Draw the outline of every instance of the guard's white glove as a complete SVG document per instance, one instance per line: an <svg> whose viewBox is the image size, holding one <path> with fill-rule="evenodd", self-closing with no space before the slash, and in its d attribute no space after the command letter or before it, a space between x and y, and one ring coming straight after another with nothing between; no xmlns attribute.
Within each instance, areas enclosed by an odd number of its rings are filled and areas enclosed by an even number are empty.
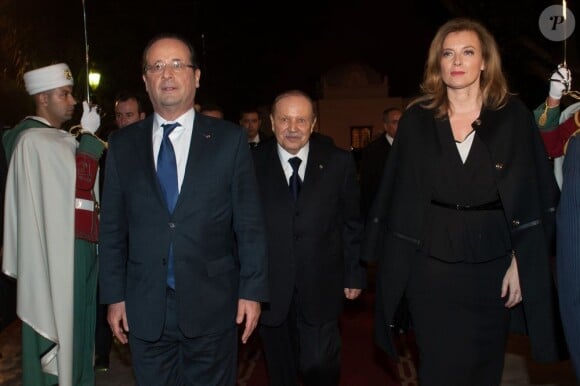
<svg viewBox="0 0 580 386"><path fill-rule="evenodd" d="M82 128L82 131L87 132L94 134L100 126L100 116L97 111L97 106L90 108L87 101L83 101L83 112L80 123Z"/></svg>
<svg viewBox="0 0 580 386"><path fill-rule="evenodd" d="M572 79L570 70L564 65L560 64L557 69L553 71L550 77L550 83L549 96L554 99L561 99L562 95L570 91L571 87L571 83Z"/></svg>

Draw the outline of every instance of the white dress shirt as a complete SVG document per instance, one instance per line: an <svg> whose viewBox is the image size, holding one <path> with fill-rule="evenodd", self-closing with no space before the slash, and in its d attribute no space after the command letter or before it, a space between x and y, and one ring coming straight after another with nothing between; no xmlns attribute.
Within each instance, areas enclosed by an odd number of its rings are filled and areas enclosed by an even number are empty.
<svg viewBox="0 0 580 386"><path fill-rule="evenodd" d="M187 160L188 158L195 116L195 110L192 108L184 114L173 121L167 121L155 112L154 116L152 136L155 166L157 170L157 160L163 136L163 130L162 125L166 123L179 122L181 126L177 126L169 135L169 138L173 146L176 158L178 181L178 188L180 193L181 187L184 177Z"/></svg>
<svg viewBox="0 0 580 386"><path fill-rule="evenodd" d="M299 157L302 161L299 167L298 173L301 181L304 181L305 172L309 151L309 142L307 142L306 145L301 148L298 153L294 155L289 153L278 144L277 146L279 158L286 177L288 184L290 178L293 173L292 167L288 161L291 158L295 157Z"/></svg>

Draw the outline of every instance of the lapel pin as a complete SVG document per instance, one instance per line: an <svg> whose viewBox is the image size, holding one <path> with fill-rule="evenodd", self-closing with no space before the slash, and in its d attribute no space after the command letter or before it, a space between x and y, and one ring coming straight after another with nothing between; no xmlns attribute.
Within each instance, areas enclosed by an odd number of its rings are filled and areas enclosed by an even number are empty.
<svg viewBox="0 0 580 386"><path fill-rule="evenodd" d="M207 139L210 139L211 138L211 134L206 134L203 136Z"/></svg>
<svg viewBox="0 0 580 386"><path fill-rule="evenodd" d="M324 165L323 164L319 164L318 166L320 170L324 169Z"/></svg>

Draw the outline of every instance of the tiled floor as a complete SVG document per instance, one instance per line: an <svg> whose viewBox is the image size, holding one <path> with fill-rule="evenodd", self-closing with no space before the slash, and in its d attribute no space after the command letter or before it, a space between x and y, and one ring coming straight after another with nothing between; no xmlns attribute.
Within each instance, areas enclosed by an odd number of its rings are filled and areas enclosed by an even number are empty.
<svg viewBox="0 0 580 386"><path fill-rule="evenodd" d="M525 385L544 386L577 386L570 361L550 364L542 364L530 361L528 354L529 348L527 338L519 336L511 336L506 353L506 362L502 386L521 386ZM14 322L0 333L0 385L7 386L21 386L20 355L20 322ZM111 369L107 372L98 372L96 386L128 386L134 384L131 368L129 353L126 346L114 345L111 355ZM366 385L352 385L356 386L368 386Z"/></svg>

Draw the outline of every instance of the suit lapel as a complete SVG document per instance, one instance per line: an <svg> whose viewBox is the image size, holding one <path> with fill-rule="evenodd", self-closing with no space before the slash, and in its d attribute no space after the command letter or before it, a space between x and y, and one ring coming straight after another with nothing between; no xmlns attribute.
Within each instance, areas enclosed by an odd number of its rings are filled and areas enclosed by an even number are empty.
<svg viewBox="0 0 580 386"><path fill-rule="evenodd" d="M289 187L287 179L278 154L277 143L276 141L272 141L266 158L268 167L265 168L267 175L264 181L269 181L269 188L272 192L272 197L280 197L284 202L292 203L293 199Z"/></svg>
<svg viewBox="0 0 580 386"><path fill-rule="evenodd" d="M153 145L153 115L151 115L143 121L143 129L144 135L142 139L142 143L135 143L136 153L142 160L142 164L146 166L144 168L147 178L151 183L151 190L156 192L158 199L162 206L166 207L164 196L157 175L154 156Z"/></svg>
<svg viewBox="0 0 580 386"><path fill-rule="evenodd" d="M190 192L195 186L195 181L199 179L203 171L203 160L208 158L204 155L207 151L211 151L212 145L215 139L210 130L207 128L200 125L196 115L193 125L188 157L186 164L185 172L179 196L176 204L175 211L179 210L182 202L191 192Z"/></svg>
<svg viewBox="0 0 580 386"><path fill-rule="evenodd" d="M300 194L299 193L298 203L306 197L307 197L317 190L328 165L328 158L326 152L324 152L323 148L319 147L317 141L310 141L308 158L306 166L305 175Z"/></svg>
<svg viewBox="0 0 580 386"><path fill-rule="evenodd" d="M497 149L501 149L505 147L506 143L504 135L499 135L499 130L504 129L503 125L498 122L498 115L500 115L502 111L492 111L484 108L479 118L474 125L478 135L483 142L491 148Z"/></svg>

